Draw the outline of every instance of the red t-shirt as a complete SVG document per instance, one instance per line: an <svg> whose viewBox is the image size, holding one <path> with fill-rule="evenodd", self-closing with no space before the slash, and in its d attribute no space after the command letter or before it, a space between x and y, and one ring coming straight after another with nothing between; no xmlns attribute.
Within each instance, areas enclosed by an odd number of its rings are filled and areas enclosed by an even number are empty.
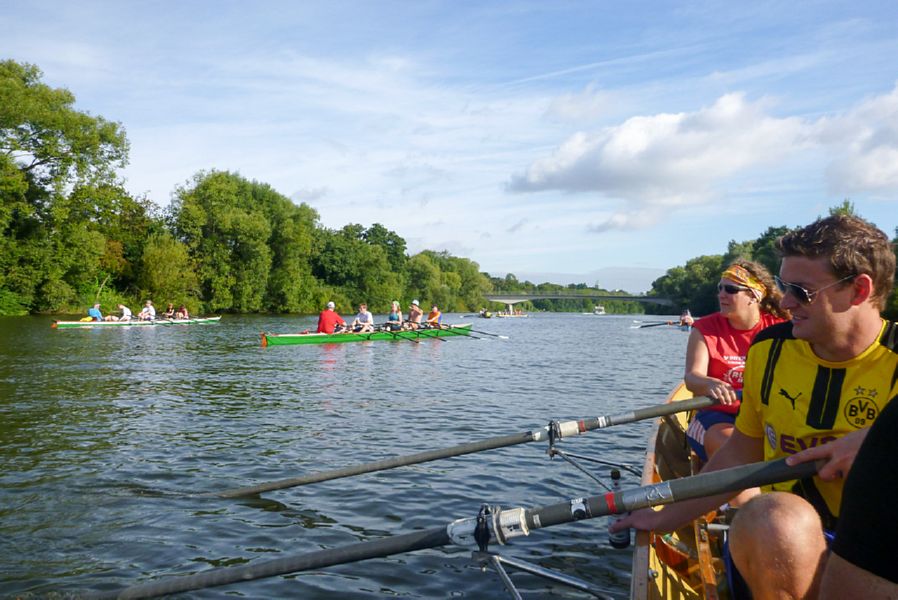
<svg viewBox="0 0 898 600"><path fill-rule="evenodd" d="M345 325L345 322L334 310L328 309L321 312L319 318L317 332L320 333L332 334L337 324Z"/></svg>
<svg viewBox="0 0 898 600"><path fill-rule="evenodd" d="M743 388L743 375L747 352L753 339L758 332L767 327L785 320L765 312L761 313L759 322L752 328L747 330L735 329L719 311L697 320L694 325L703 335L709 354L708 375L730 384L736 392ZM729 405L715 405L706 409L734 414L738 412L739 403Z"/></svg>

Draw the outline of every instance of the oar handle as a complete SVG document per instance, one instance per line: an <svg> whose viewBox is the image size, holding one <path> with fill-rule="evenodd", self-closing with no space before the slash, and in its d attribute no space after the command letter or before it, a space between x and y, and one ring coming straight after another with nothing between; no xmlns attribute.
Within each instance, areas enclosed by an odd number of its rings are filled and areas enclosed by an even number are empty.
<svg viewBox="0 0 898 600"><path fill-rule="evenodd" d="M586 424L587 430L598 429L642 420L650 418L659 417L677 413L706 408L717 404L717 400L707 397L697 397L679 401L671 402L661 405L644 408L621 414L602 416L591 419Z"/></svg>

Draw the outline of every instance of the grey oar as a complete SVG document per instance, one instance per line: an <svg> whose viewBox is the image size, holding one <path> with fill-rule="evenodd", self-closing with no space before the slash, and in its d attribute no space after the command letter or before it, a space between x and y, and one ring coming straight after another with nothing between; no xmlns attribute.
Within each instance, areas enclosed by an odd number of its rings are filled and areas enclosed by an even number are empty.
<svg viewBox="0 0 898 600"><path fill-rule="evenodd" d="M549 439L549 426L538 430L492 438L441 449L432 450L410 455L390 458L363 464L240 488L204 495L228 498L248 496L276 490L326 481L426 462L489 450ZM582 420L561 422L554 433L556 438L571 437L589 431L666 415L708 407L717 402L704 396L690 399L653 406L622 414L587 418Z"/></svg>
<svg viewBox="0 0 898 600"><path fill-rule="evenodd" d="M489 541L503 544L511 538L528 535L532 530L696 498L710 496L785 481L810 477L817 472L818 464L808 462L791 468L782 460L755 463L622 491L575 499L552 505L527 509L491 507L489 512L478 517L456 520L444 526L391 537L360 542L339 548L320 550L300 555L235 567L215 569L189 576L169 578L158 582L139 585L96 596L100 598L136 599L172 594L304 571L454 544L468 546L475 545L475 535L489 533ZM482 526L478 533L478 519Z"/></svg>

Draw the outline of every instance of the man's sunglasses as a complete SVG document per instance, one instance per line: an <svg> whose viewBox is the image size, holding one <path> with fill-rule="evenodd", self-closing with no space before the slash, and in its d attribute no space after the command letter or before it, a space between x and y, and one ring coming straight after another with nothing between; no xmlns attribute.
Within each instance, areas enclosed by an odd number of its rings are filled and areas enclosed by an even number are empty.
<svg viewBox="0 0 898 600"><path fill-rule="evenodd" d="M730 295L734 295L742 291L747 291L751 288L730 284L723 284L719 283L717 286L718 293L724 291Z"/></svg>
<svg viewBox="0 0 898 600"><path fill-rule="evenodd" d="M810 291L803 287L795 283L785 282L781 280L778 276L773 276L777 287L783 294L789 293L799 302L806 305L811 304L817 295L822 291L835 286L841 283L856 277L855 275L850 275L816 290Z"/></svg>

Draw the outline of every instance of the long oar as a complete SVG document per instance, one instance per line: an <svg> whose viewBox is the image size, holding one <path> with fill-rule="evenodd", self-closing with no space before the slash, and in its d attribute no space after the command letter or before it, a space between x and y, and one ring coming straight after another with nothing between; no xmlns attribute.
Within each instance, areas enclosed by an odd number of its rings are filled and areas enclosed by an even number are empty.
<svg viewBox="0 0 898 600"><path fill-rule="evenodd" d="M666 321L668 322L663 322L653 323L641 325L637 328L647 328L660 326L667 325L673 325L673 321Z"/></svg>
<svg viewBox="0 0 898 600"><path fill-rule="evenodd" d="M401 330L396 332L392 331L385 331L392 335L394 339L400 339L410 341L419 344L420 342L416 339L400 335L405 332Z"/></svg>
<svg viewBox="0 0 898 600"><path fill-rule="evenodd" d="M805 463L790 467L782 460L755 463L616 492L565 501L557 504L533 508L515 508L503 510L497 506L476 517L460 519L439 527L391 537L360 542L339 548L320 550L300 555L235 567L215 569L190 576L175 577L103 594L98 598L145 598L177 593L343 564L454 544L468 547L489 535L489 542L505 543L508 539L529 534L532 530L696 498L716 495L796 479L801 479L815 475L819 466L815 463Z"/></svg>
<svg viewBox="0 0 898 600"><path fill-rule="evenodd" d="M384 459L368 463L245 487L204 495L228 498L240 497L374 472L468 454L549 439L549 426L538 430L491 438L446 448L427 451L410 455ZM653 406L622 414L587 418L577 421L568 421L559 423L553 435L557 438L572 437L588 431L711 406L717 402L704 396L690 399Z"/></svg>
<svg viewBox="0 0 898 600"><path fill-rule="evenodd" d="M502 339L510 339L508 336L495 334L487 332L472 329L466 328L464 328L468 331L484 335L495 337ZM453 327L457 329L459 327Z"/></svg>

